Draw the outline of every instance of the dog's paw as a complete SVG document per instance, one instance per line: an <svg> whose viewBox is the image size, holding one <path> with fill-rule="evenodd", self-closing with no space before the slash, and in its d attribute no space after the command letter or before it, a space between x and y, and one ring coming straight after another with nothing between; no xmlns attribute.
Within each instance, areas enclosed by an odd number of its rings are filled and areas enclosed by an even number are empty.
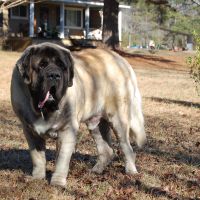
<svg viewBox="0 0 200 200"><path fill-rule="evenodd" d="M54 139L58 138L58 133L56 132L51 131L47 133L49 137Z"/></svg>
<svg viewBox="0 0 200 200"><path fill-rule="evenodd" d="M66 186L66 178L65 177L54 174L52 175L54 176L52 176L50 184L52 185L64 187Z"/></svg>
<svg viewBox="0 0 200 200"><path fill-rule="evenodd" d="M47 131L48 131L50 127L49 128L49 124L48 124L42 119L40 119L36 121L33 126L34 130L37 134L41 136L45 135Z"/></svg>
<svg viewBox="0 0 200 200"><path fill-rule="evenodd" d="M104 167L101 163L98 163L92 168L91 172L98 174L102 174L104 169L105 169L105 165Z"/></svg>
<svg viewBox="0 0 200 200"><path fill-rule="evenodd" d="M34 168L32 172L32 175L33 179L45 179L46 175L46 173L45 169L38 168Z"/></svg>
<svg viewBox="0 0 200 200"><path fill-rule="evenodd" d="M40 120L38 120L35 124L34 122L34 126L32 127L34 127L34 131L39 135L43 135L46 131L46 127L42 121Z"/></svg>
<svg viewBox="0 0 200 200"><path fill-rule="evenodd" d="M125 170L126 172L126 174L133 175L138 174L138 172L135 166L133 165L131 165L133 166L127 165Z"/></svg>

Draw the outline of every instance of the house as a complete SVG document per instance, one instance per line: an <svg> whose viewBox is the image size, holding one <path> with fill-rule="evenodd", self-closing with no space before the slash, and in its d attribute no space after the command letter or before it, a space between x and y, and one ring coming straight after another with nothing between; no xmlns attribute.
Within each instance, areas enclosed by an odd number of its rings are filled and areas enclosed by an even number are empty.
<svg viewBox="0 0 200 200"><path fill-rule="evenodd" d="M102 39L103 12L103 0L50 0L42 2L42 1L35 2L31 0L29 4L23 4L9 9L8 26L8 31L10 36L12 37L51 38L80 38L100 40ZM121 9L129 8L129 6L120 5L119 18L119 40L121 40L122 18L121 19L122 13ZM1 13L0 18L0 25L2 25L3 18Z"/></svg>

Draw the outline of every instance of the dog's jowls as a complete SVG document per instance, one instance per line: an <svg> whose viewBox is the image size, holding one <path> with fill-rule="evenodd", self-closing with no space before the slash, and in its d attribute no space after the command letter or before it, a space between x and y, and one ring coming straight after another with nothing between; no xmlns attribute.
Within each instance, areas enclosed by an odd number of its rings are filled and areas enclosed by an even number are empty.
<svg viewBox="0 0 200 200"><path fill-rule="evenodd" d="M68 172L70 159L75 147L77 133L81 122L85 122L94 138L99 156L96 164L92 170L97 173L101 173L112 159L113 153L110 132L112 128L118 137L120 145L124 154L126 172L132 174L137 173L135 162L135 155L130 144L129 137L133 135L138 146L142 146L146 139L144 128L144 123L141 105L141 98L138 88L135 74L130 65L121 57L117 54L111 51L99 49L88 49L77 53L71 54L69 50L54 44L48 43L36 45L28 47L17 62L13 72L11 87L11 98L14 111L21 121L23 126L23 130L28 143L33 164L33 170L32 174L34 178L45 179L46 171L45 146L45 139L49 137L53 137L57 139L58 148L58 156L56 162L56 167L51 179L51 184L65 186Z"/></svg>

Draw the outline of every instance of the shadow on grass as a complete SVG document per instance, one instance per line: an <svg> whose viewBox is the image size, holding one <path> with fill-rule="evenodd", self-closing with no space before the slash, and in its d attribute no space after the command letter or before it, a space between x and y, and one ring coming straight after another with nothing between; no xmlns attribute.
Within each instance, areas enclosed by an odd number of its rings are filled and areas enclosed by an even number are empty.
<svg viewBox="0 0 200 200"><path fill-rule="evenodd" d="M23 173L30 175L31 175L32 169L32 162L30 157L29 150L17 149L12 149L8 150L0 150L0 170L17 170L19 169L23 171ZM84 162L88 165L94 165L96 161L96 156L92 156L88 154L81 154L78 152L77 152L73 154L71 160L74 160L78 162ZM52 150L46 150L46 157L47 161L55 161L56 156L56 152ZM48 172L46 173L51 173L49 172Z"/></svg>
<svg viewBox="0 0 200 200"><path fill-rule="evenodd" d="M171 162L176 163L183 163L187 165L198 167L200 166L200 157L196 155L191 155L181 152L182 151L173 153L172 152L168 152L164 150L162 150L157 147L158 148L154 147L149 148L148 146L143 150L141 151L145 153L145 154L149 154L165 158L166 159Z"/></svg>
<svg viewBox="0 0 200 200"><path fill-rule="evenodd" d="M166 159L171 162L176 163L182 163L193 166L198 167L200 166L200 159L198 149L199 145L199 141L196 137L198 131L200 127L196 127L189 124L185 126L181 121L177 121L178 119L172 117L173 121L164 117L154 116L150 116L146 115L145 118L146 123L146 127L149 133L147 133L147 143L144 148L138 151L144 152L147 155L154 155ZM157 139L155 135L155 138L153 132L156 131L156 135L162 140Z"/></svg>
<svg viewBox="0 0 200 200"><path fill-rule="evenodd" d="M179 200L197 200L196 198L192 198L184 197L179 194L175 191L168 191L161 187L154 187L148 186L141 181L141 180L136 178L136 180L129 179L127 180L126 178L126 182L124 185L124 183L120 185L120 189L122 189L126 191L127 187L129 188L133 186L134 187L138 189L140 191L150 195L155 198L164 197L168 199Z"/></svg>
<svg viewBox="0 0 200 200"><path fill-rule="evenodd" d="M169 104L176 104L181 105L187 107L191 107L200 108L200 104L199 103L195 103L186 101L176 100L169 99L157 97L145 97L145 99L149 99L153 101L159 102L163 102Z"/></svg>
<svg viewBox="0 0 200 200"><path fill-rule="evenodd" d="M20 169L25 173L29 175L31 174L32 166L32 164L29 152L28 150L18 149L10 149L8 150L0 150L0 170L13 170ZM53 160L55 157L55 152L50 150L47 150L46 153L47 161Z"/></svg>
<svg viewBox="0 0 200 200"><path fill-rule="evenodd" d="M135 53L131 54L133 53L128 53L124 51L118 49L114 50L119 54L124 57L133 58L140 58L150 61L148 60L155 61L156 61L168 63L175 63L175 61L174 61L160 57L151 55L147 55Z"/></svg>
<svg viewBox="0 0 200 200"><path fill-rule="evenodd" d="M72 156L72 160L75 160L79 162L84 162L88 165L94 165L96 163L97 157L98 156L93 156L89 154L82 154L78 152L75 152Z"/></svg>

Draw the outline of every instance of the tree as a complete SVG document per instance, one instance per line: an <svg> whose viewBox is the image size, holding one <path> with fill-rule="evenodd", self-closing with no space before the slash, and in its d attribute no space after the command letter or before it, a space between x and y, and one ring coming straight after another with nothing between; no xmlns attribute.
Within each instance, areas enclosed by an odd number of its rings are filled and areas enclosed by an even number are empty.
<svg viewBox="0 0 200 200"><path fill-rule="evenodd" d="M200 35L199 35L196 33L194 33L196 42L197 49L196 47L197 52L196 50L196 55L193 57L189 57L187 61L188 64L190 68L191 79L192 77L193 79L199 96L200 94Z"/></svg>
<svg viewBox="0 0 200 200"><path fill-rule="evenodd" d="M132 15L127 15L129 23L129 28L128 32L132 34L132 38L134 38L136 44L146 45L148 40L151 39L155 40L157 44L162 43L166 45L170 48L172 48L175 46L186 47L186 40L191 42L192 32L195 30L200 33L200 6L196 3L191 0L186 1L182 0L136 0L131 0L132 10ZM127 40L127 34L124 34L125 36L122 38Z"/></svg>
<svg viewBox="0 0 200 200"><path fill-rule="evenodd" d="M103 37L103 43L107 46L112 48L113 49L117 48L119 44L118 27L118 19L119 3L115 0L104 0L103 15L103 34L102 39Z"/></svg>
<svg viewBox="0 0 200 200"><path fill-rule="evenodd" d="M163 31L158 28L159 25L164 23L166 17L165 16L165 10L164 6L161 4L157 4L149 3L148 4L146 0L139 0L131 3L132 7L131 9L127 10L127 12L123 12L123 38L124 42L126 39L126 46L127 44L127 31L129 34L129 45L135 45L146 46L150 43L148 42L153 39L156 43L160 43L160 41L162 38L162 33Z"/></svg>

